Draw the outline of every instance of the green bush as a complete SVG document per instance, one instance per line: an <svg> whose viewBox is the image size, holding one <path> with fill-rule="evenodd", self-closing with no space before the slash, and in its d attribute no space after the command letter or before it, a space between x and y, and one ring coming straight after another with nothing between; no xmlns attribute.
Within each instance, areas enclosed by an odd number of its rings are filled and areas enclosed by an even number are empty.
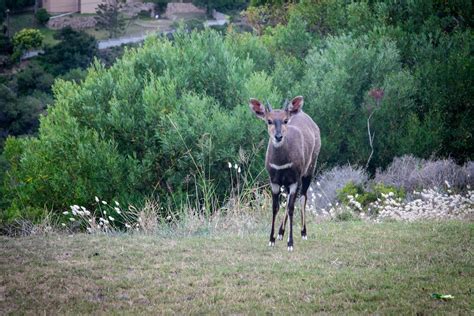
<svg viewBox="0 0 474 316"><path fill-rule="evenodd" d="M13 59L19 59L24 52L33 49L39 48L42 44L43 39L44 37L39 30L35 29L31 29L25 28L16 33L13 37L14 54Z"/></svg>
<svg viewBox="0 0 474 316"><path fill-rule="evenodd" d="M107 67L97 62L90 67L86 76L72 69L87 67L97 52L95 40L68 29L63 31L61 45L46 50L42 64L47 71L76 82L57 81L54 87L56 101L48 110L48 117L42 118L38 138L15 139L9 140L3 165L7 165L2 194L9 215L27 207L60 209L72 203L88 204L96 194L107 200L139 201L151 196L166 204L186 201L206 204L205 194L222 201L230 192L227 162L238 163L249 178L258 180L266 176L262 173L266 139L265 126L253 117L248 108L248 97L267 99L277 108L285 98L301 95L305 97L304 110L320 125L322 141L319 165L329 167L347 163L365 165L371 152L368 139L367 120L370 114L374 153L368 165L368 173L387 165L396 155L415 154L422 157L451 156L460 161L472 159L474 150L471 97L474 93L472 43L472 5L468 3L431 1L426 3L383 1L365 1L361 2L305 0L286 6L264 6L263 16L252 16L260 36L235 33L231 27L225 35L208 29L197 32L177 31L172 42L164 37L149 37L141 47L129 48L112 66L109 57ZM27 69L18 78L5 85L4 108L14 118L18 96L35 110L37 103L25 96L41 100L48 82L45 77L37 84L30 79L41 75L33 69ZM387 188L375 186L366 190L361 187L346 187L343 194L356 193L359 204L366 205L381 195ZM371 92L383 90L383 97L376 103Z"/></svg>
<svg viewBox="0 0 474 316"><path fill-rule="evenodd" d="M403 108L409 111L411 102L409 95L406 99L398 100L398 95L401 91L409 90L412 86L410 81L398 81L396 86L389 85L391 78L404 75L397 48L392 41L382 38L377 42L372 42L365 36L357 38L350 36L329 37L324 45L324 49L317 47L310 51L306 58L305 73L302 80L296 90L306 97L305 109L316 121L320 125L322 140L321 159L333 166L342 161L348 161L359 164L365 164L370 152L367 133L367 116L368 92L375 87L383 87L387 92L381 105L384 113L394 113L394 117L386 116L375 116L373 120L384 121L385 126L390 125L402 128L396 120L396 113L400 113L399 108ZM376 130L375 142L377 147L382 135L399 133L395 128L382 128ZM379 151L375 151L375 160L379 163L389 163L389 161L380 161Z"/></svg>
<svg viewBox="0 0 474 316"><path fill-rule="evenodd" d="M42 8L39 8L35 14L35 17L39 24L44 25L48 22L50 18L50 14L48 13L46 9Z"/></svg>
<svg viewBox="0 0 474 316"><path fill-rule="evenodd" d="M69 27L63 28L55 37L61 42L51 47L47 47L40 60L46 71L56 76L64 74L70 70L76 68L84 68L88 67L98 52L97 42L95 38L83 31L76 31Z"/></svg>
<svg viewBox="0 0 474 316"><path fill-rule="evenodd" d="M377 183L370 186L368 190L361 185L357 185L352 182L350 182L341 189L339 190L337 196L339 201L345 205L350 206L351 199L359 203L362 209L358 210L366 209L369 204L374 202L378 199L385 199L389 194L392 198L397 199L399 198L403 200L406 196L403 188L399 188L392 186L385 185L381 183Z"/></svg>
<svg viewBox="0 0 474 316"><path fill-rule="evenodd" d="M27 139L20 141L21 152L16 155L10 153L12 145L5 147L6 156L22 162L7 172L7 180L4 187L10 210L24 206L45 207L60 211L72 203L89 206L95 195L107 200L140 201L144 196L153 195L164 203L178 201L188 189L193 195L195 182L205 180L216 188L216 197L220 199L229 191L229 178L225 170L228 161L238 161L241 150L248 153L262 138L265 127L252 117L247 105L248 93L267 96L271 88L271 78L260 85L246 85L251 79L253 63L250 59L242 62L226 47L223 37L210 30L199 33L177 33L173 43L164 38L149 38L142 48L127 51L122 59L108 70L96 62L81 85L58 80L54 89L56 101L46 117L42 120L38 138ZM261 146L254 164L241 165L255 174L263 167L264 150ZM199 178L201 170L206 170L205 177ZM182 62L193 59L193 63ZM11 139L12 144L20 140Z"/></svg>
<svg viewBox="0 0 474 316"><path fill-rule="evenodd" d="M44 71L44 69L36 63L30 63L25 69L18 73L16 77L17 85L17 91L19 95L31 95L34 90L50 93L51 91L51 87L54 81L54 77L50 74Z"/></svg>

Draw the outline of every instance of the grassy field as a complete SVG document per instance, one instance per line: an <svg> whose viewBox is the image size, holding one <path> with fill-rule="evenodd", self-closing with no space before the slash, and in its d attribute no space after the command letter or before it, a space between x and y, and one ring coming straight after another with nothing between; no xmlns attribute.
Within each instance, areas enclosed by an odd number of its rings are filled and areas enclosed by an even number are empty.
<svg viewBox="0 0 474 316"><path fill-rule="evenodd" d="M129 234L111 236L76 234L55 234L44 237L0 238L0 313L37 314L117 313L214 314L264 314L365 313L388 314L472 314L474 310L474 273L473 248L474 224L457 222L410 223L325 222L317 225L312 222L308 241L297 239L294 253L287 253L285 242L278 242L275 248L267 248L267 234L262 231L250 234L207 234L185 237L161 237ZM432 298L431 293L451 294L455 299L445 301Z"/></svg>

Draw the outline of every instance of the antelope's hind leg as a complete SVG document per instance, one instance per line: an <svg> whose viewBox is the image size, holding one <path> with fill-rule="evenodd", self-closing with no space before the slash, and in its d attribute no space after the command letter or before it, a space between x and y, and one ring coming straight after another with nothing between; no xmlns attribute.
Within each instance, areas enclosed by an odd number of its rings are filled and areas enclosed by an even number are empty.
<svg viewBox="0 0 474 316"><path fill-rule="evenodd" d="M280 240L282 240L284 235L287 221L288 217L288 213L289 212L285 211L285 214L280 225L279 230L278 237L276 237Z"/></svg>
<svg viewBox="0 0 474 316"><path fill-rule="evenodd" d="M307 200L307 191L310 185L311 181L311 176L307 176L309 177L303 177L302 180L302 188L301 192L303 201L302 200L301 215L301 235L303 240L307 240L307 235L305 219L305 211Z"/></svg>

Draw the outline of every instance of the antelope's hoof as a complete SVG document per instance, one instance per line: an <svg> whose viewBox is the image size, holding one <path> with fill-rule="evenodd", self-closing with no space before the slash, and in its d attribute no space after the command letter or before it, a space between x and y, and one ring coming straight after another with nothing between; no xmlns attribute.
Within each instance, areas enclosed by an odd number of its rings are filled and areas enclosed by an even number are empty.
<svg viewBox="0 0 474 316"><path fill-rule="evenodd" d="M291 252L293 251L293 246L288 246L288 251Z"/></svg>
<svg viewBox="0 0 474 316"><path fill-rule="evenodd" d="M275 242L270 241L268 245L270 247L274 247L275 246Z"/></svg>
<svg viewBox="0 0 474 316"><path fill-rule="evenodd" d="M302 240L307 240L307 238L308 240L307 235L303 235L302 238Z"/></svg>
<svg viewBox="0 0 474 316"><path fill-rule="evenodd" d="M283 240L283 235L279 234L277 237L278 240Z"/></svg>

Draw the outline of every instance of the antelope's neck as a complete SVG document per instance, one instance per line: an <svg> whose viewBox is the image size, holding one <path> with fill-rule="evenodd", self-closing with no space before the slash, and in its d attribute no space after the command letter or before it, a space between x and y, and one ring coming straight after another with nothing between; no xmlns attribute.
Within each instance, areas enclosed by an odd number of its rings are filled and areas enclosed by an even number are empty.
<svg viewBox="0 0 474 316"><path fill-rule="evenodd" d="M287 143L286 138L283 140L281 146L279 143L276 147L274 142L270 139L270 141L268 145L267 154L267 160L270 165L277 166L276 170L277 169L285 167L288 167L291 162L289 158L288 148L288 144Z"/></svg>

